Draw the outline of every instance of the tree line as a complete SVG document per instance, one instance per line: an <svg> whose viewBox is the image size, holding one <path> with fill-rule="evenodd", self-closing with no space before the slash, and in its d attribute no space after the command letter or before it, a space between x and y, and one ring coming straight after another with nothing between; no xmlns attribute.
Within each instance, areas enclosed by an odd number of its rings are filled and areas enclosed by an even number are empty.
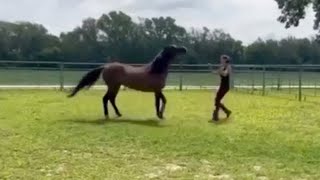
<svg viewBox="0 0 320 180"><path fill-rule="evenodd" d="M182 63L194 64L211 63L215 63L221 54L228 54L233 58L233 62L239 64L288 64L311 63L320 63L320 46L315 39L299 39L292 37L285 38L281 40L266 40L258 39L254 42L246 46L240 41L234 38L229 34L219 29L210 29L206 27L199 29L193 28L187 29L177 24L174 18L170 17L140 18L137 23L128 15L120 11L112 11L107 14L103 14L99 19L89 18L83 20L82 25L69 32L62 33L58 36L51 35L43 25L26 22L0 22L0 60L47 61L90 62L105 62L115 60L128 63L145 63L151 60L162 47L169 44L174 44L186 46L189 51L187 55L181 59Z"/></svg>

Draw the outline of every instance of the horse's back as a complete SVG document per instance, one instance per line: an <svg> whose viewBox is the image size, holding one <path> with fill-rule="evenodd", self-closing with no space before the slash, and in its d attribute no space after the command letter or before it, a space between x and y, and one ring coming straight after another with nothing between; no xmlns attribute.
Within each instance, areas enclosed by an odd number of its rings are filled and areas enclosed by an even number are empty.
<svg viewBox="0 0 320 180"><path fill-rule="evenodd" d="M147 72L146 68L142 67L135 67L131 65L115 62L114 63L110 63L105 65L104 72L106 75L110 74L110 76L115 76L112 78L115 78L121 75L124 76L128 75L137 76L142 75Z"/></svg>
<svg viewBox="0 0 320 180"><path fill-rule="evenodd" d="M124 73L124 68L123 64L115 62L111 63L109 63L104 65L104 69L102 73L102 77L105 82L108 86L111 85L119 84L121 80L120 78Z"/></svg>

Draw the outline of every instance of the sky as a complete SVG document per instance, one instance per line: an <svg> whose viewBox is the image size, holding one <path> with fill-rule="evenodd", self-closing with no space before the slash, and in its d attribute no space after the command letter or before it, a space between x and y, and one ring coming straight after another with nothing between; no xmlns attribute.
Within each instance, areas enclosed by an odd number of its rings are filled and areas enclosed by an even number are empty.
<svg viewBox="0 0 320 180"><path fill-rule="evenodd" d="M82 20L88 17L99 18L103 13L107 13L113 10L120 10L129 15L135 19L139 17L149 17L170 16L176 19L178 24L188 28L194 27L199 28L205 26L211 29L222 29L226 32L231 34L234 38L242 41L246 44L253 42L259 37L263 39L278 39L289 36L304 37L310 37L316 33L313 29L313 14L310 9L306 18L303 20L298 28L285 29L283 25L276 20L280 13L274 0L0 0L0 20L13 22L18 21L29 21L42 24L53 34L58 35L62 32L70 31L81 24Z"/></svg>

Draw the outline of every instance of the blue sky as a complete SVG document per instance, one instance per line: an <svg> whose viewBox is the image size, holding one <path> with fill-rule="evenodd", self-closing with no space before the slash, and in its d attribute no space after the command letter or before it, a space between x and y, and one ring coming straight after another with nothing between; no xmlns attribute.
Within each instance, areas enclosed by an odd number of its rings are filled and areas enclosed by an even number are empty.
<svg viewBox="0 0 320 180"><path fill-rule="evenodd" d="M285 29L283 24L281 24L276 20L280 13L274 0L0 0L0 20L11 21L31 21L45 25L50 32L56 35L63 31L69 31L80 24L83 19L89 17L97 18L103 13L107 13L112 10L121 10L134 18L145 17L171 16L175 18L178 24L182 25L187 28L192 27L200 28L206 26L212 29L215 28L222 29L229 33L235 38L241 40L246 44L255 40L259 37L264 39L269 38L277 39L291 35L298 37L310 37L316 33L312 28L313 24L313 13L309 10L308 16L303 20L298 28Z"/></svg>

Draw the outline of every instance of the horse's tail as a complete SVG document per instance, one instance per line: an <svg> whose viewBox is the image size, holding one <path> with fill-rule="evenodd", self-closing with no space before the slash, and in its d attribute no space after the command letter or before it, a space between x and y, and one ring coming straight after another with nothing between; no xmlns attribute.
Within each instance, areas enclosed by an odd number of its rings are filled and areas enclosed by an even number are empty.
<svg viewBox="0 0 320 180"><path fill-rule="evenodd" d="M97 80L99 79L101 73L104 68L102 65L101 67L94 69L90 71L84 76L83 77L78 84L72 91L70 95L68 95L69 98L73 97L81 90L86 87L89 88L93 85L94 85Z"/></svg>

